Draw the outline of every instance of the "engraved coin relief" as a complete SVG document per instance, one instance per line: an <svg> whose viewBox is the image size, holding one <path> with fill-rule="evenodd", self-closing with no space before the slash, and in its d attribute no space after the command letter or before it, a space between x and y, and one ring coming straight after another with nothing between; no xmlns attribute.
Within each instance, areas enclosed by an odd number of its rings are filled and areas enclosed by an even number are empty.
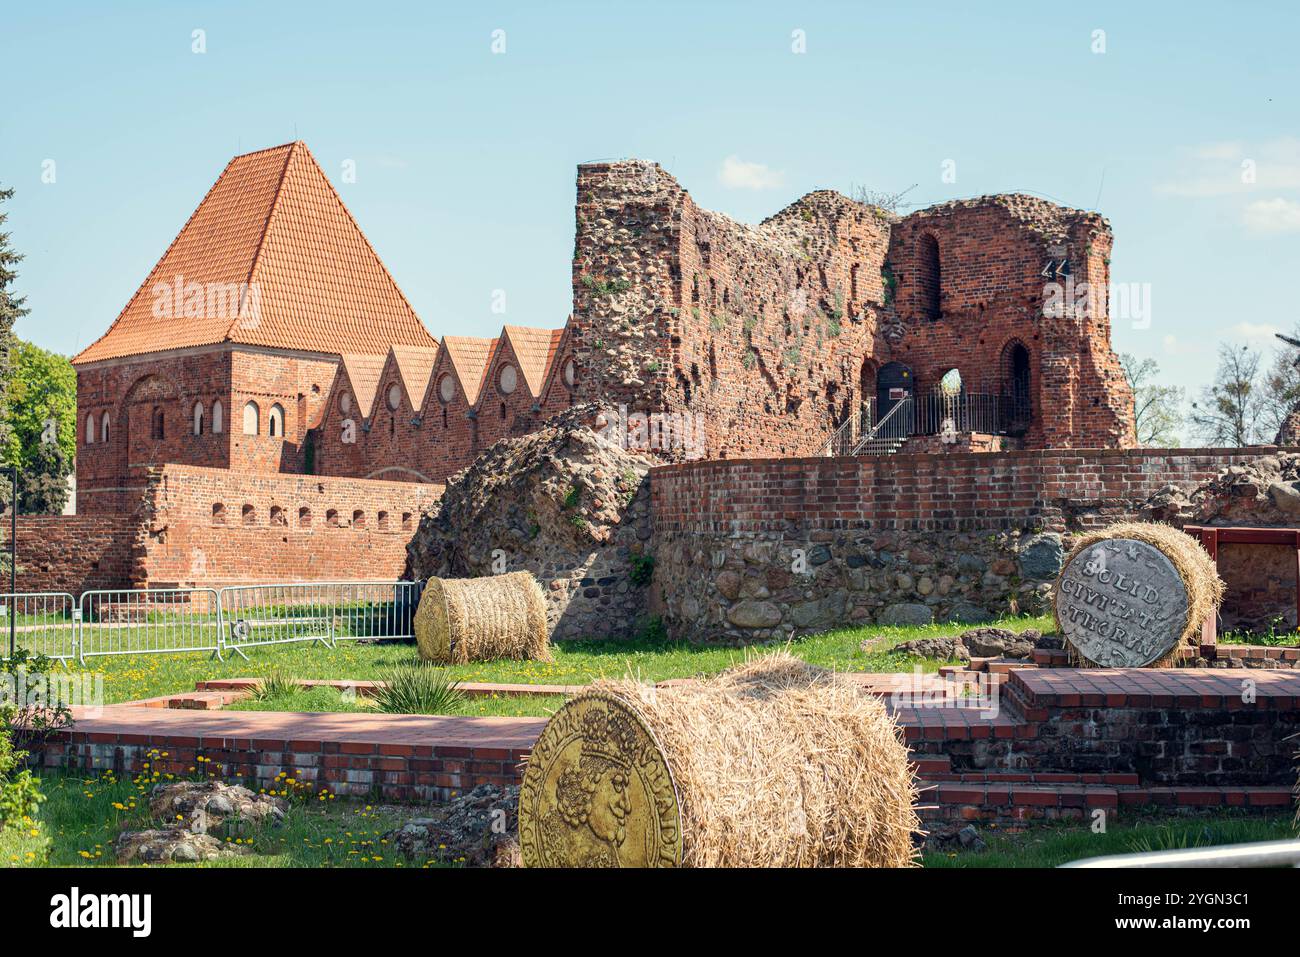
<svg viewBox="0 0 1300 957"><path fill-rule="evenodd" d="M1174 649L1185 628L1189 604L1187 589L1177 569L1164 553L1147 543L1133 539L1118 538L1099 542L1078 553L1062 570L1055 606L1064 636L1079 653L1092 662L1103 667L1142 667L1157 661Z"/></svg>
<svg viewBox="0 0 1300 957"><path fill-rule="evenodd" d="M520 847L523 864L530 867L674 867L680 863L681 839L678 806L671 776L657 742L633 710L614 697L591 693L571 700L554 715L543 730L530 755L521 786L519 816Z"/></svg>

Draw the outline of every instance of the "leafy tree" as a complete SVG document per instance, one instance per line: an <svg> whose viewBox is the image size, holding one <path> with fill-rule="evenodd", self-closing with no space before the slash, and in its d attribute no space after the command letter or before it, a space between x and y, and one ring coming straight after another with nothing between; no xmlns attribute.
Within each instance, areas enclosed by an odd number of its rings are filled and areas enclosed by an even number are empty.
<svg viewBox="0 0 1300 957"><path fill-rule="evenodd" d="M67 358L14 337L12 353L12 377L9 388L9 437L3 452L5 465L20 465L20 511L25 514L57 514L63 509L68 496L67 480L73 466L77 439L75 371Z"/></svg>
<svg viewBox="0 0 1300 957"><path fill-rule="evenodd" d="M1161 385L1156 380L1159 373L1158 363L1153 359L1140 359L1128 353L1120 355L1121 365L1134 395L1134 411L1137 442L1142 447L1175 447L1181 444L1178 433L1184 424L1182 406L1186 393L1180 387Z"/></svg>
<svg viewBox="0 0 1300 957"><path fill-rule="evenodd" d="M1204 388L1201 401L1192 403L1191 419L1203 438L1211 444L1229 447L1238 447L1261 443L1272 438L1263 436L1269 424L1266 415L1268 400L1261 378L1261 353L1248 347L1224 343L1219 347L1219 363L1213 384Z"/></svg>
<svg viewBox="0 0 1300 957"><path fill-rule="evenodd" d="M23 258L10 245L10 234L2 230L7 217L2 204L13 196L13 189L0 189L0 449L7 448L9 443L8 391L11 378L11 357L12 333L15 322L29 311L24 307L25 297L18 296L10 289L17 277L16 265ZM0 492L7 498L8 485Z"/></svg>

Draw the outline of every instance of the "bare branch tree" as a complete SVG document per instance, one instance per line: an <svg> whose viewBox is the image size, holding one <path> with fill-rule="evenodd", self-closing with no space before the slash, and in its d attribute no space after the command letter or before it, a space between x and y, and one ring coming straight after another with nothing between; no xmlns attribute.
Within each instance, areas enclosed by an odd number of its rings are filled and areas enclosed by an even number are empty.
<svg viewBox="0 0 1300 957"><path fill-rule="evenodd" d="M1269 426L1265 416L1267 399L1260 375L1261 354L1247 347L1224 343L1219 347L1219 364L1213 384L1203 389L1201 401L1192 403L1191 419L1205 440L1211 444L1232 447L1260 444L1273 438L1262 433Z"/></svg>
<svg viewBox="0 0 1300 957"><path fill-rule="evenodd" d="M1127 353L1120 356L1121 365L1134 395L1134 410L1136 437L1139 445L1145 447L1175 447L1181 444L1178 432L1184 424L1182 405L1186 394L1181 387L1162 385L1155 381L1159 373L1159 365L1153 358L1141 359Z"/></svg>

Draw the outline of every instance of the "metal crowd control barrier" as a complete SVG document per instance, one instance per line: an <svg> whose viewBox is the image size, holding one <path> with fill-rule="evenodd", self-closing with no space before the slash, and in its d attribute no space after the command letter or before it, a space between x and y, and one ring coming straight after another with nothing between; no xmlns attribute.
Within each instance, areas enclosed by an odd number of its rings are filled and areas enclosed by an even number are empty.
<svg viewBox="0 0 1300 957"><path fill-rule="evenodd" d="M211 588L161 588L126 590L95 590L82 593L80 602L79 661L95 656L190 652L210 652L220 660L222 647L220 594Z"/></svg>
<svg viewBox="0 0 1300 957"><path fill-rule="evenodd" d="M0 659L7 658L9 649L9 629L13 628L16 648L28 651L33 656L41 655L65 663L77 657L79 631L76 599L70 593L52 592L0 593Z"/></svg>
<svg viewBox="0 0 1300 957"><path fill-rule="evenodd" d="M413 639L413 621L422 583L411 581L311 582L233 586L222 588L219 595L223 619L223 646L244 657L244 648L309 641L333 647L341 640Z"/></svg>

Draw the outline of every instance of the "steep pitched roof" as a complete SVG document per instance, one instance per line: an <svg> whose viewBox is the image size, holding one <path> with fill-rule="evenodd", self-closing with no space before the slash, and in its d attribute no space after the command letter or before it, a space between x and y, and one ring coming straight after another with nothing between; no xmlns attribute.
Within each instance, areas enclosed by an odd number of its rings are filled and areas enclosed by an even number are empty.
<svg viewBox="0 0 1300 957"><path fill-rule="evenodd" d="M436 346L432 348L408 346L392 346L390 353L397 368L412 407L417 410L421 408L432 372L437 361L439 350Z"/></svg>
<svg viewBox="0 0 1300 957"><path fill-rule="evenodd" d="M109 330L72 360L79 364L176 348L228 342L324 353L368 353L388 345L436 346L304 143L297 142L234 157ZM168 304L161 290L201 289L202 306L190 291ZM226 297L225 292L242 290L242 295Z"/></svg>
<svg viewBox="0 0 1300 957"><path fill-rule="evenodd" d="M477 401L485 374L498 340L472 337L444 336L442 341L443 347L460 381L467 404L473 406Z"/></svg>
<svg viewBox="0 0 1300 957"><path fill-rule="evenodd" d="M358 411L363 418L369 418L375 399L380 379L387 357L382 354L343 353L340 357L342 365L351 384Z"/></svg>
<svg viewBox="0 0 1300 957"><path fill-rule="evenodd" d="M535 398L540 397L546 374L563 331L514 326L504 326L503 334L510 342L530 393Z"/></svg>

